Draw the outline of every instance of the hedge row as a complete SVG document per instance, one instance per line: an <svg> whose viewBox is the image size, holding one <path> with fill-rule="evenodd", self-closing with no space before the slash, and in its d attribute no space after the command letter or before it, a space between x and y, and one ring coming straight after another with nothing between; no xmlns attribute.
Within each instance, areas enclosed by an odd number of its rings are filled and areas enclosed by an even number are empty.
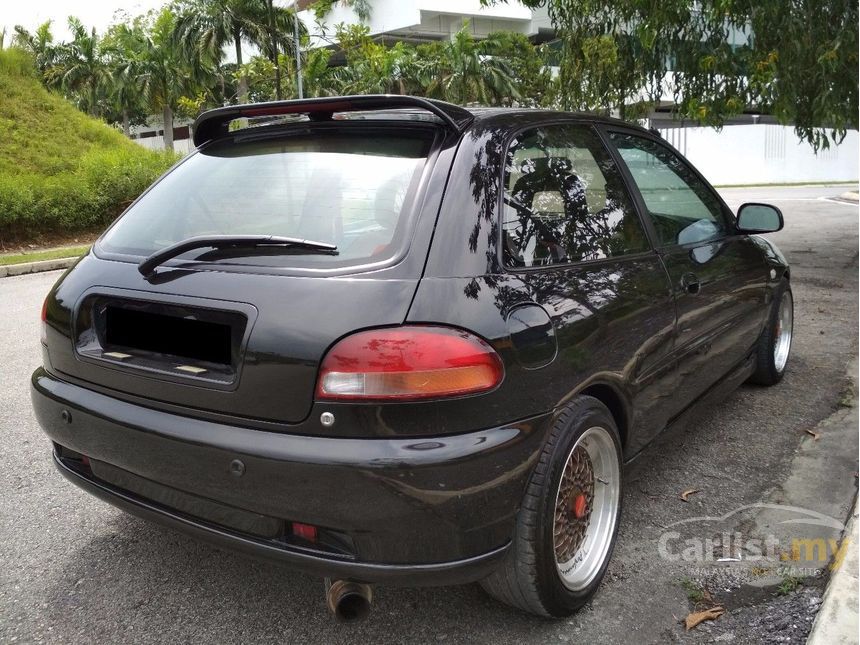
<svg viewBox="0 0 860 645"><path fill-rule="evenodd" d="M102 228L111 222L130 203L173 163L175 157L170 154L142 154L132 148L123 147L112 149L93 149L84 154L74 170L50 176L33 173L9 174L0 172L0 240L22 240L46 233L69 233Z"/></svg>

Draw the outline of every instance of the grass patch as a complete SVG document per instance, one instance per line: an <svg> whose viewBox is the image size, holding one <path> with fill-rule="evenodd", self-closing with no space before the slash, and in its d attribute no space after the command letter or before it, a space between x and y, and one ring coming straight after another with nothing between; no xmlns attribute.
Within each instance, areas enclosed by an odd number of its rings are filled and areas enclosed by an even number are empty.
<svg viewBox="0 0 860 645"><path fill-rule="evenodd" d="M28 253L0 255L0 266L47 260L78 257L86 253L90 248L89 244L84 246L66 247Z"/></svg>
<svg viewBox="0 0 860 645"><path fill-rule="evenodd" d="M802 578L790 575L786 575L777 588L776 593L783 596L788 595L793 592L802 585Z"/></svg>
<svg viewBox="0 0 860 645"><path fill-rule="evenodd" d="M177 159L176 155L145 150L103 122L85 115L61 96L47 91L37 79L31 63L23 53L14 49L0 50L0 153L0 242L27 240L44 233L71 232L103 228Z"/></svg>
<svg viewBox="0 0 860 645"><path fill-rule="evenodd" d="M700 584L689 578L685 578L680 581L680 583L690 601L694 604L699 604L706 600L705 589Z"/></svg>

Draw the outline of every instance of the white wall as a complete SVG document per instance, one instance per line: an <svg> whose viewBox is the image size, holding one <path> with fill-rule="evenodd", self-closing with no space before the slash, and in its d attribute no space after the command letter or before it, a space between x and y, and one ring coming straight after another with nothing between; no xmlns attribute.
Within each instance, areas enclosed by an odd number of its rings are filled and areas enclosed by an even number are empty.
<svg viewBox="0 0 860 645"><path fill-rule="evenodd" d="M858 169L858 156L860 152L860 139L856 130L849 132L842 144L814 153L811 146L798 140L791 126L757 124L749 125L726 126L719 132L710 128L669 128L660 130L662 137L680 151L714 185L746 185L780 183L825 182L856 182L860 176ZM133 140L147 149L163 150L163 136ZM173 146L178 153L187 154L193 150L192 139L176 140Z"/></svg>
<svg viewBox="0 0 860 645"><path fill-rule="evenodd" d="M796 137L793 127L767 124L725 126L720 132L709 128L670 128L660 130L661 135L687 157L711 183L716 185L858 181L858 168L858 131L850 131L841 145L814 153L812 147Z"/></svg>
<svg viewBox="0 0 860 645"><path fill-rule="evenodd" d="M159 151L164 149L164 143L163 136L146 137L132 140L145 148ZM179 153L186 154L190 153L194 148L193 144L191 139L174 140L174 150Z"/></svg>

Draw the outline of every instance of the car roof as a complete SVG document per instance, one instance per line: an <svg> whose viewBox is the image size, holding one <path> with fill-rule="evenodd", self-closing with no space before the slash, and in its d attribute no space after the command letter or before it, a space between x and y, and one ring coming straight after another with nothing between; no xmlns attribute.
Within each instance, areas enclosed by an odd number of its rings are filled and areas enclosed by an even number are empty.
<svg viewBox="0 0 860 645"><path fill-rule="evenodd" d="M618 119L587 113L516 107L464 107L433 99L401 95L359 95L355 96L316 98L230 106L207 111L199 116L192 127L195 147L234 132L233 124L238 120L245 120L243 129L279 125L294 121L323 121L347 119L398 120L434 121L460 135L475 127L491 125L498 128L509 126L519 127L556 118L571 118L644 130L639 126Z"/></svg>
<svg viewBox="0 0 860 645"><path fill-rule="evenodd" d="M520 125L530 121L537 122L555 118L564 119L574 119L648 131L640 125L619 119L587 112L554 110L541 108L507 107L482 107L478 106L464 108L474 115L476 124L491 121L495 124L503 125L507 119L513 124Z"/></svg>

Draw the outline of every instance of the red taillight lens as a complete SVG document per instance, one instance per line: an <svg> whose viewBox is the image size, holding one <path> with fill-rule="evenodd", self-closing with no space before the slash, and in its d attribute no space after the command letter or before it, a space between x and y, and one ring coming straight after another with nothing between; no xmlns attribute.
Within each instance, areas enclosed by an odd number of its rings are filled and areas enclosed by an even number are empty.
<svg viewBox="0 0 860 645"><path fill-rule="evenodd" d="M40 327L40 339L43 344L47 344L47 325L46 321L47 311L48 298L46 297L43 303L41 311L40 320L41 320Z"/></svg>
<svg viewBox="0 0 860 645"><path fill-rule="evenodd" d="M292 527L293 535L294 535L310 542L316 542L318 533L316 526L301 523L293 522Z"/></svg>
<svg viewBox="0 0 860 645"><path fill-rule="evenodd" d="M504 376L502 360L488 343L465 331L443 327L423 326L405 326L398 328L379 329L360 332L344 338L331 348L322 362L317 388L317 398L329 400L375 399L412 400L466 395L492 390L500 384Z"/></svg>

